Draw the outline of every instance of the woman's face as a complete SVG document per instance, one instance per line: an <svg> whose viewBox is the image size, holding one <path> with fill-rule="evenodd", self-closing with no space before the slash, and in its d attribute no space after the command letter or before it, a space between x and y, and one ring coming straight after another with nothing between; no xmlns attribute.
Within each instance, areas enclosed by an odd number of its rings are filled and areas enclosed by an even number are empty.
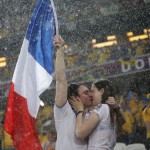
<svg viewBox="0 0 150 150"><path fill-rule="evenodd" d="M98 90L94 84L93 84L91 88L93 101L93 105L95 106L99 104L100 102L101 104L102 90Z"/></svg>

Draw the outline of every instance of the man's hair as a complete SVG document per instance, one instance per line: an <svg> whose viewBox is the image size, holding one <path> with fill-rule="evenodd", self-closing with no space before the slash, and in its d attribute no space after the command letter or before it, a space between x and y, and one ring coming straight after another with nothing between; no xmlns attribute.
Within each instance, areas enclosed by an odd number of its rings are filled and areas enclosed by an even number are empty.
<svg viewBox="0 0 150 150"><path fill-rule="evenodd" d="M67 98L68 100L71 99L72 96L79 96L78 88L79 90L79 87L83 84L79 84L73 83L68 86Z"/></svg>

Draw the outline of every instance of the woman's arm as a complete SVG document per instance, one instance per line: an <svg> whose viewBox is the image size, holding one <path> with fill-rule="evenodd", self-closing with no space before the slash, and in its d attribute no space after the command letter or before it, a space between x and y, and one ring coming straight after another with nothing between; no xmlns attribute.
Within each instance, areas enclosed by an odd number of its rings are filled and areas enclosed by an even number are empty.
<svg viewBox="0 0 150 150"><path fill-rule="evenodd" d="M77 138L82 140L86 138L97 126L99 122L100 121L99 116L97 113L93 112L92 112L89 117L85 122L83 119L84 111L84 107L80 99L79 98L77 99L73 99L70 103L74 109L77 113L76 120L76 125L75 134Z"/></svg>
<svg viewBox="0 0 150 150"><path fill-rule="evenodd" d="M78 139L83 139L87 137L97 126L100 120L98 114L94 112L92 112L88 119L84 122L83 119L83 114L81 113L80 112L77 116L76 123L76 127L75 134Z"/></svg>

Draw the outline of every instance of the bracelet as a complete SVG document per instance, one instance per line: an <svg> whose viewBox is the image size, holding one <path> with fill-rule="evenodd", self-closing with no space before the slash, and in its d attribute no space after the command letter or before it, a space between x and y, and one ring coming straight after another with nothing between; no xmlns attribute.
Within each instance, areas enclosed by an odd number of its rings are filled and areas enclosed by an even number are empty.
<svg viewBox="0 0 150 150"><path fill-rule="evenodd" d="M83 111L78 111L76 115L77 118L78 114L83 113L85 112Z"/></svg>

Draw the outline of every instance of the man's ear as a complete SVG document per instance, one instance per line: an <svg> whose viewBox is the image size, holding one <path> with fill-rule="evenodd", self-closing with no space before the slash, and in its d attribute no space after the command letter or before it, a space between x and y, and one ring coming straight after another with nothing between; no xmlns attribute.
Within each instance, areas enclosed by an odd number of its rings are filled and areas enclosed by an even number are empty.
<svg viewBox="0 0 150 150"><path fill-rule="evenodd" d="M78 98L78 96L71 96L71 99L74 100Z"/></svg>
<svg viewBox="0 0 150 150"><path fill-rule="evenodd" d="M102 96L104 93L104 88L99 89L101 90Z"/></svg>

